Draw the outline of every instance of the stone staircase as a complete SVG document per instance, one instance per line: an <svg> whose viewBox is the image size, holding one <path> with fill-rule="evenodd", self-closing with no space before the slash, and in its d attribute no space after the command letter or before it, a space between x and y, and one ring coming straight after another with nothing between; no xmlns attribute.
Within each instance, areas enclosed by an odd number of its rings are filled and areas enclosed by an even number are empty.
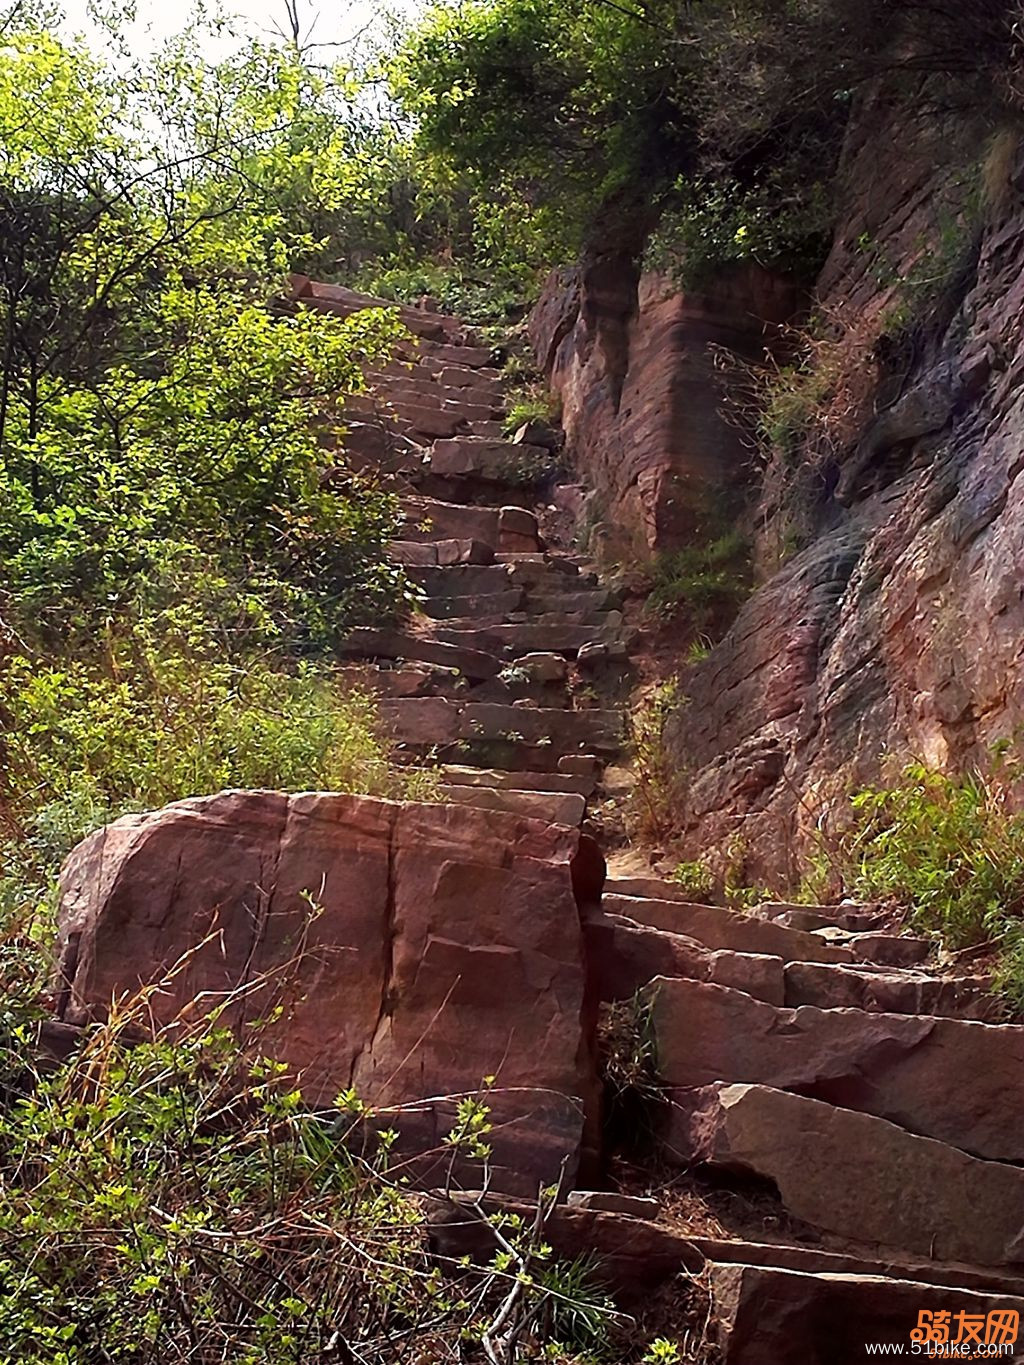
<svg viewBox="0 0 1024 1365"><path fill-rule="evenodd" d="M717 1322L717 1358L729 1365L836 1365L866 1359L866 1342L903 1342L908 1355L921 1311L950 1326L949 1344L957 1341L956 1312L984 1322L981 1341L1015 1343L1001 1358L1020 1360L1017 1331L999 1336L1004 1313L1024 1313L1024 1117L1012 1097L1024 1069L1024 1027L1005 1023L987 977L939 972L930 942L901 933L877 907L764 905L746 913L688 902L671 882L611 877L584 928L600 995L607 1001L637 1000L656 1058L659 1095L650 1115L656 1159L646 1172L627 1163L627 1188L662 1199L662 1219L702 1254L701 1276ZM670 1211L681 1190L686 1192L683 1217Z"/></svg>
<svg viewBox="0 0 1024 1365"><path fill-rule="evenodd" d="M358 467L376 471L400 497L405 522L390 552L422 593L418 608L399 628L354 630L342 647L352 678L379 696L381 713L400 762L439 766L441 784L449 800L579 826L605 766L621 750L623 708L597 705L595 683L612 695L626 659L620 604L578 554L547 544L541 525L558 464L551 445L504 436L505 392L492 348L480 345L457 319L404 307L400 315L415 340L400 344L398 359L365 374L370 392L345 401L345 449ZM347 316L381 302L340 287L299 280L295 292L303 305Z"/></svg>
<svg viewBox="0 0 1024 1365"><path fill-rule="evenodd" d="M711 1358L729 1365L835 1365L866 1359L868 1342L956 1344L967 1320L987 1344L1013 1343L1000 1359L1024 1359L1007 1324L1024 1309L1024 1113L1014 1096L1024 1069L1024 1028L1004 1022L986 977L939 970L930 941L906 934L875 906L763 905L747 912L687 902L673 884L653 878L610 877L598 902L582 908L589 989L603 1006L635 1000L656 1057L658 1101L648 1106L653 1145L645 1161L606 1159L603 1182L619 1189L614 1210L565 1209L551 1235L556 1246L582 1254L596 1245L628 1303L671 1281L691 1310L707 1296ZM620 604L577 555L544 539L545 499L555 472L548 447L502 437L503 385L492 354L455 319L405 308L402 315L415 338L396 361L368 375L373 391L346 405L352 458L380 471L401 497L406 523L391 553L423 591L420 609L398 628L354 630L343 648L352 676L376 692L402 762L439 765L444 793L453 802L570 825L583 823L605 766L622 748L628 660ZM302 303L348 315L374 301L307 281L296 287ZM470 1254L475 1219L461 1224L447 1207L434 1232L445 1255Z"/></svg>

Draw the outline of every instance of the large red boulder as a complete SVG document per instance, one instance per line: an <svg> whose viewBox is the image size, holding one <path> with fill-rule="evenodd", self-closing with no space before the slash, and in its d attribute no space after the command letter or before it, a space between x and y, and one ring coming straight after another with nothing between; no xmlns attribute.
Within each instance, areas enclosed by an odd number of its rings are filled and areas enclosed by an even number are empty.
<svg viewBox="0 0 1024 1365"><path fill-rule="evenodd" d="M280 1001L286 1010L262 1032L260 1046L295 1069L307 1103L326 1108L349 1086L376 1109L414 1105L409 1116L394 1115L394 1126L414 1133L420 1150L442 1139L452 1120L453 1097L478 1091L490 1075L497 1188L514 1188L556 1179L564 1159L574 1173L597 1087L586 1041L582 938L576 897L594 899L604 869L598 853L579 832L514 815L453 805L400 803L345 795L234 791L175 803L154 814L124 817L80 844L63 868L60 904L60 1014L71 1024L104 1015L112 1000L164 980L148 1006L158 1026L228 1001L223 1020L238 1030Z"/></svg>

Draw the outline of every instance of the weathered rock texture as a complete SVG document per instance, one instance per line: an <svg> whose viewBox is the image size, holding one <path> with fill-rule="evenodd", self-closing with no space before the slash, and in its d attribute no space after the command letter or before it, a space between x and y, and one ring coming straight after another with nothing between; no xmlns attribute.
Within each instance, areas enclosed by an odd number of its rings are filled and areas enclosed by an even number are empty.
<svg viewBox="0 0 1024 1365"><path fill-rule="evenodd" d="M767 1087L752 1085L715 1085L677 1096L665 1142L673 1160L708 1164L716 1168L772 1180L787 1211L812 1226L850 1239L926 1256L983 1266L1018 1265L1024 1261L1024 1228L1019 1211L1024 1202L1024 1172L1012 1165L978 1160L943 1143L915 1136L881 1119Z"/></svg>
<svg viewBox="0 0 1024 1365"><path fill-rule="evenodd" d="M531 320L531 341L561 401L567 444L594 494L611 555L631 552L645 558L653 551L673 548L727 519L749 462L749 449L721 411L722 394L712 348L719 345L752 358L762 355L767 330L791 316L797 300L791 284L757 269L720 282L705 295L682 294L661 276L639 277L628 259L610 256L579 271L553 273Z"/></svg>
<svg viewBox="0 0 1024 1365"><path fill-rule="evenodd" d="M1024 1303L1020 1298L935 1287L909 1280L884 1278L869 1274L809 1273L766 1266L711 1263L707 1272L718 1325L722 1365L856 1365L867 1359L865 1343L891 1343L910 1355L910 1333L916 1326L920 1313L950 1313L949 1322L959 1313L988 1325L988 1314L1022 1314ZM954 1326L950 1340L955 1340L958 1329ZM1012 1334L999 1340L1014 1342Z"/></svg>
<svg viewBox="0 0 1024 1365"><path fill-rule="evenodd" d="M695 1088L725 1080L786 1089L885 1118L921 1136L932 1137L984 1158L1024 1163L1024 1115L1008 1100L1024 1070L1024 1026L995 1026L952 1019L871 1013L850 1009L777 1009L740 991L694 980L662 979L651 984L652 1017L660 1074L670 1087Z"/></svg>
<svg viewBox="0 0 1024 1365"><path fill-rule="evenodd" d="M1018 324L1024 295L1021 201L1016 178L991 188L980 224L962 207L966 185L975 183L986 146L971 126L951 127L932 110L911 119L879 98L853 123L846 165L846 202L835 244L819 284L822 307L849 341L834 363L847 411L831 437L819 434L769 470L759 517L778 541L809 542L749 602L724 642L686 684L694 703L679 715L671 743L691 766L686 821L696 842L715 842L740 821L755 864L790 871L816 821L838 807L850 785L877 780L885 760L917 756L955 773L985 760L988 745L1017 731L1024 716L1024 600L1020 572L1024 549L1021 377L1024 355ZM933 311L930 327L900 331L900 319L915 308ZM943 308L913 280L934 279Z"/></svg>
<svg viewBox="0 0 1024 1365"><path fill-rule="evenodd" d="M212 1006L269 974L268 985L231 1003L224 1019L235 1027L266 1012L280 986L289 1003L286 1014L261 1035L261 1045L296 1069L307 1101L325 1107L349 1086L373 1106L415 1105L435 1097L476 1091L494 1075L495 1159L512 1186L556 1179L564 1157L576 1168L594 1095L594 1072L583 1028L584 976L574 871L580 896L597 895L600 860L578 832L502 813L453 806L408 804L339 795L233 792L174 804L153 815L125 817L78 846L63 871L61 919L62 1018L74 1024L103 1013L112 999L172 976L150 1000L156 1023L168 1023L192 999ZM419 1147L431 1147L451 1126L451 1104L434 1103L397 1126L414 1129Z"/></svg>
<svg viewBox="0 0 1024 1365"><path fill-rule="evenodd" d="M768 466L752 518L762 584L708 660L687 672L683 687L690 700L668 729L681 775L679 818L693 852L743 836L750 876L795 874L818 825L835 818L850 787L876 781L886 765L917 756L954 773L985 762L992 742L1015 734L1024 719L1024 487L1021 311L1024 304L1024 174L1008 134L993 148L991 132L906 82L864 94L852 118L839 184L840 214L831 253L817 283L817 313L825 319L824 384L809 397L807 434L797 429ZM577 283L577 313L567 293L561 317L548 297L535 318L535 338L563 397L580 470L624 521L643 525L647 545L668 546L669 504L691 504L737 478L737 438L718 427L706 345L713 338L739 353L775 315L776 294L754 287L690 325L687 299L653 302L642 283L636 305L626 278L617 292L606 279ZM683 495L667 492L670 476L684 481Z"/></svg>

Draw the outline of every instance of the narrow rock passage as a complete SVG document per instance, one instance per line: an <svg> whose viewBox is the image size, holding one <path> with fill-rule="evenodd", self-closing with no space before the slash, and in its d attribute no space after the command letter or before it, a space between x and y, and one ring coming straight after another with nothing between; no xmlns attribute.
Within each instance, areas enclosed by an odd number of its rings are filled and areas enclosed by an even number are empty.
<svg viewBox="0 0 1024 1365"><path fill-rule="evenodd" d="M957 1346L958 1318L977 1327L983 1345L1016 1347L1024 1306L1024 1027L1006 1020L985 976L942 964L931 941L910 934L880 905L762 904L745 910L690 902L671 880L610 874L599 852L605 767L624 750L631 665L620 606L583 559L549 533L560 469L548 447L502 437L503 385L490 351L456 320L403 309L416 341L351 406L347 445L401 497L406 522L391 551L424 591L420 607L395 627L353 630L343 646L346 672L377 694L399 761L438 770L448 802L400 802L331 793L220 792L120 820L84 840L65 863L60 888L60 1021L79 1030L187 954L189 969L151 1001L170 1020L192 999L230 998L239 980L274 977L303 941L293 1001L260 1042L298 1073L308 1103L330 1109L347 1085L400 1128L426 1189L437 1187L459 1096L483 1094L494 1124L487 1197L506 1204L564 1178L567 1195L544 1230L559 1256L588 1258L638 1323L654 1303L673 1329L682 1321L700 1365L855 1365L873 1344ZM478 1253L482 1222L450 1198L427 1200L433 1244L454 1259ZM347 314L377 301L304 281L299 300ZM219 935L197 949L196 926L210 925L215 902ZM264 893L275 911L253 920Z"/></svg>
<svg viewBox="0 0 1024 1365"><path fill-rule="evenodd" d="M1003 1314L1024 1312L1024 1117L1011 1095L1024 1067L1024 1028L1003 1022L986 978L937 970L930 942L903 934L876 907L764 905L746 913L686 902L672 884L653 878L613 878L584 924L590 964L602 1002L645 1001L663 1090L657 1166L707 1190L748 1180L770 1190L778 1215L761 1224L744 1215L710 1235L673 1215L669 1198L655 1222L646 1201L601 1212L568 1208L551 1234L561 1249L584 1254L597 1240L622 1279L643 1282L645 1254L654 1284L668 1265L691 1266L696 1246L716 1318L720 1359L730 1365L780 1365L863 1360L867 1341L910 1342L920 1314L970 1314L995 1341ZM349 404L348 450L400 492L407 522L392 552L425 593L420 610L398 630L355 631L344 646L354 673L377 692L399 756L409 762L440 761L445 794L454 801L578 826L623 742L629 667L620 604L570 547L546 543L541 529L555 465L550 450L503 437L504 386L490 354L458 320L404 308L403 318L418 340L396 362L368 376L372 393ZM333 286L307 285L302 302L347 314L374 302ZM450 1211L438 1215L438 1240L447 1250L465 1250ZM621 706L594 706L593 673L603 671L601 691ZM633 1172L633 1190L657 1188L653 1170ZM667 1226L680 1237L675 1261L666 1251Z"/></svg>
<svg viewBox="0 0 1024 1365"><path fill-rule="evenodd" d="M343 647L355 677L376 693L398 757L404 762L441 762L441 781L448 799L477 807L515 812L563 824L580 825L605 765L621 751L623 712L596 704L595 680L604 694L624 670L626 655L618 600L570 547L548 545L540 527L559 462L549 447L503 436L506 392L491 353L456 319L404 307L401 317L417 340L401 345L399 359L366 375L371 391L347 402L345 448L358 467L373 469L400 495L406 522L390 553L422 591L420 607L400 628L354 631ZM301 303L345 315L381 303L340 287L301 282Z"/></svg>

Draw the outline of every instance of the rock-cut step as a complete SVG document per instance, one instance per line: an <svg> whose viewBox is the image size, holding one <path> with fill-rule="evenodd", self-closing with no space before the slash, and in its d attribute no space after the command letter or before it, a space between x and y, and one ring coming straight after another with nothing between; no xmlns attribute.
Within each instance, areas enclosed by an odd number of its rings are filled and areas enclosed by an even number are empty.
<svg viewBox="0 0 1024 1365"><path fill-rule="evenodd" d="M483 627L459 627L446 624L435 629L436 638L456 646L479 648L489 651L501 650L512 659L531 653L552 653L575 659L589 645L605 643L618 634L618 623L584 625L569 623L537 623L526 621Z"/></svg>
<svg viewBox="0 0 1024 1365"><path fill-rule="evenodd" d="M471 680L482 681L497 677L503 666L502 660L483 650L451 644L409 631L396 628L360 627L352 630L338 646L338 652L342 657L420 662L454 670Z"/></svg>
<svg viewBox="0 0 1024 1365"><path fill-rule="evenodd" d="M395 742L422 750L443 749L457 744L479 749L497 740L549 748L554 754L561 755L583 751L613 754L620 748L623 722L619 712L594 710L575 711L485 703L461 702L439 697L388 699L381 702L381 715Z"/></svg>
<svg viewBox="0 0 1024 1365"><path fill-rule="evenodd" d="M1018 1092L1024 1070L1024 1027L935 1017L872 1013L854 1009L780 1008L721 985L683 979L657 979L647 988L659 1074L668 1091L691 1090L721 1082L763 1086L788 1091L884 1119L920 1137L932 1138L987 1161L1024 1163L1024 1111Z"/></svg>
<svg viewBox="0 0 1024 1365"><path fill-rule="evenodd" d="M770 953L783 956L789 951L785 945L801 945L798 955L784 960L828 962L868 962L903 967L923 961L933 951L930 941L907 936L871 932L852 934L841 931L834 937L825 932L790 928L782 923L722 907L703 905L682 900L608 894L607 889L602 902L608 911L654 927L695 937L713 947L726 947L741 951Z"/></svg>
<svg viewBox="0 0 1024 1365"><path fill-rule="evenodd" d="M586 926L602 995L605 1000L627 999L655 977L678 977L730 986L767 1003L786 1007L853 1008L867 1012L937 1016L988 1022L999 1022L1005 1012L986 977L937 977L917 969L880 966L872 963L801 960L797 954L821 955L818 936L776 924L788 936L766 939L762 930L748 931L743 920L722 920L722 911L714 907L685 907L705 912L687 917L692 932L670 932L609 911L607 907L624 904L608 896L601 913L590 918Z"/></svg>
<svg viewBox="0 0 1024 1365"><path fill-rule="evenodd" d="M593 794L597 784L596 773L582 774L542 772L529 771L513 772L497 769L486 769L462 765L446 765L440 769L441 783L444 787L467 786L499 787L508 789L574 793L587 797Z"/></svg>
<svg viewBox="0 0 1024 1365"><path fill-rule="evenodd" d="M1005 1341L1016 1341L1014 1322L1024 1320L1024 1298L957 1288L937 1288L932 1284L871 1274L810 1272L767 1265L708 1261L704 1275L711 1297L711 1317L716 1325L720 1365L864 1365L867 1343L890 1345L910 1357L911 1333L917 1327L922 1311L948 1313L954 1338L958 1313L973 1322L1007 1324ZM1008 1360L1016 1358L1013 1354L997 1357Z"/></svg>
<svg viewBox="0 0 1024 1365"><path fill-rule="evenodd" d="M1024 1268L1024 1170L1001 1162L981 1160L940 1141L916 1135L884 1119L770 1087L722 1082L674 1095L662 1147L669 1161L690 1170L694 1165L772 1182L788 1215L826 1234L896 1252L983 1267Z"/></svg>
<svg viewBox="0 0 1024 1365"><path fill-rule="evenodd" d="M536 790L522 790L505 787L491 787L483 785L441 785L446 799L454 804L470 806L477 809L506 812L539 820L555 825L580 826L586 813L586 798L579 793Z"/></svg>

